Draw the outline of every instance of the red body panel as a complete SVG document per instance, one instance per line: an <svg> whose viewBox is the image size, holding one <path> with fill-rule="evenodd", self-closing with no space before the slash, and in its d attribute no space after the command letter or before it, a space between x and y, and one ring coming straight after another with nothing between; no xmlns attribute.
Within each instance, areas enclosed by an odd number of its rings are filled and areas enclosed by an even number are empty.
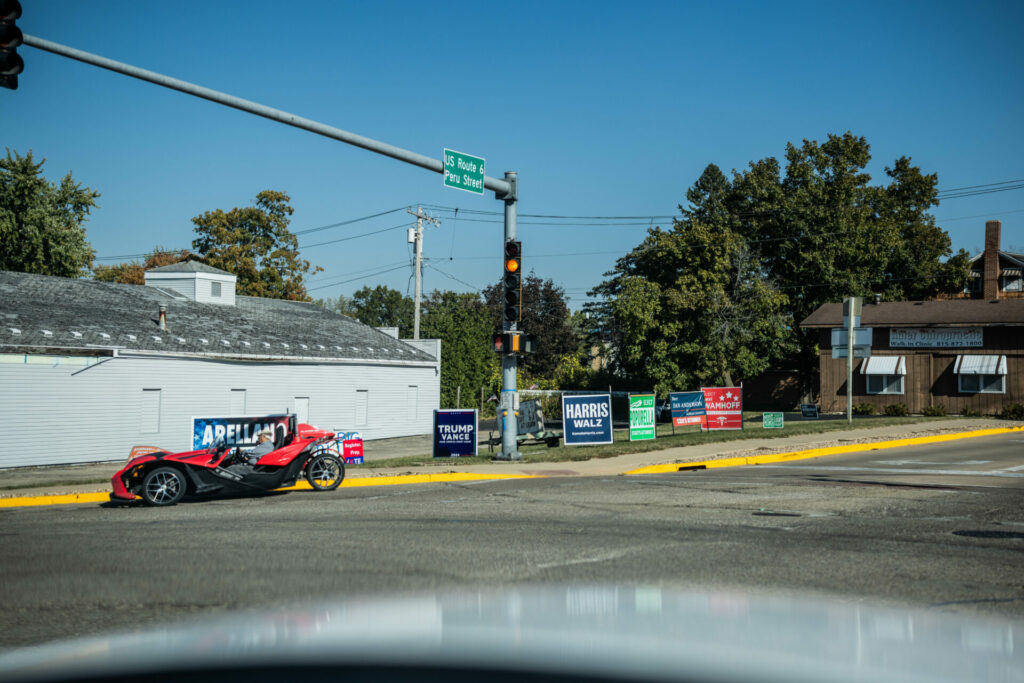
<svg viewBox="0 0 1024 683"><path fill-rule="evenodd" d="M186 471L191 469L208 470L227 467L232 461L234 449L229 447L219 454L208 449L189 451L171 454L167 453L148 454L130 458L127 464L112 477L112 487L111 500L130 501L137 498L131 489L141 483L141 476L156 463L163 464L178 463ZM319 439L330 438L334 436L333 432L318 429L306 424L299 424L296 435L292 442L261 457L257 462L258 466L284 467L292 463L311 444ZM146 466L136 472L136 476L132 477L132 471L141 465Z"/></svg>

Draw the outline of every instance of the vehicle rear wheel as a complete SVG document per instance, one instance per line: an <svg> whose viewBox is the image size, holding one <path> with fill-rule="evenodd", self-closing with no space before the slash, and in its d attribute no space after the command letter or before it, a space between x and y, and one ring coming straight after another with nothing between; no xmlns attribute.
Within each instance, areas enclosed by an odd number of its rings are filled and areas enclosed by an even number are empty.
<svg viewBox="0 0 1024 683"><path fill-rule="evenodd" d="M141 490L142 498L147 505L154 506L167 506L175 504L184 496L186 489L186 482L184 476L179 470L172 467L162 467L150 471L144 478Z"/></svg>
<svg viewBox="0 0 1024 683"><path fill-rule="evenodd" d="M337 456L326 454L321 454L310 459L306 467L306 476L309 483L315 490L322 491L334 490L341 484L345 474L344 463Z"/></svg>

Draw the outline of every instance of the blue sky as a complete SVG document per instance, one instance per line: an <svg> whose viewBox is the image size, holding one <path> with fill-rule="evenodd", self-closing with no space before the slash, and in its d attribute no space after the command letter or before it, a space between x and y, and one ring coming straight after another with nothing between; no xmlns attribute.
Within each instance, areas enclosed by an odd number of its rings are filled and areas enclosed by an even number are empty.
<svg viewBox="0 0 1024 683"><path fill-rule="evenodd" d="M882 183L884 167L905 154L948 189L1024 178L1023 2L701 3L518 2L509 4L434 2L87 2L23 0L23 32L255 101L434 157L448 147L487 158L489 176L515 169L520 176L520 213L598 216L671 216L708 162L728 171L767 156L782 157L786 143L851 131L872 143L872 178ZM482 197L443 187L441 176L360 149L25 46L19 90L0 90L0 143L45 158L51 180L71 170L77 180L103 193L86 229L99 258L145 253L155 246L190 247L193 215L247 204L264 188L291 194L295 232L419 203L432 206L443 224L426 232L425 290L482 288L499 278L502 232L500 218L465 213L502 210L490 191ZM412 292L404 210L379 218L299 236L304 258L326 269L309 282L313 297L334 297L376 283ZM617 221L628 225L556 227L520 219L525 268L564 287L576 308L617 258L642 240L648 220ZM1003 245L1024 247L1024 189L949 200L934 211L956 248L981 249L986 218L1003 220ZM310 245L379 230L377 235L319 246Z"/></svg>

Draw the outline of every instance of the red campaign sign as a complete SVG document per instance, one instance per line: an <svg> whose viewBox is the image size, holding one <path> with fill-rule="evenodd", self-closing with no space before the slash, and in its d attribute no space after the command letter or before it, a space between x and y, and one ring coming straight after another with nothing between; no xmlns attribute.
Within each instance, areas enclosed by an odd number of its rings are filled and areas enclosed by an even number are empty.
<svg viewBox="0 0 1024 683"><path fill-rule="evenodd" d="M719 429L742 429L742 399L740 387L721 387L717 388L701 388L704 395L706 414L706 428L710 430Z"/></svg>
<svg viewBox="0 0 1024 683"><path fill-rule="evenodd" d="M363 464L363 443L362 439L353 439L342 441L343 451L343 458L347 464Z"/></svg>

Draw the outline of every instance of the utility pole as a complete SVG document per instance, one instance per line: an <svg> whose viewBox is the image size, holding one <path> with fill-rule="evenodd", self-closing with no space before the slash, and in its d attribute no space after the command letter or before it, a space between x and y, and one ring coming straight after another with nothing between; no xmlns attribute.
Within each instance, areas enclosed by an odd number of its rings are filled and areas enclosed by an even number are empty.
<svg viewBox="0 0 1024 683"><path fill-rule="evenodd" d="M415 294L414 317L414 327L413 340L419 340L421 296L422 284L422 254L423 232L423 221L425 220L436 226L440 225L440 220L422 212L421 206L419 205L414 213L410 208L406 211L417 218L417 225L415 233Z"/></svg>

